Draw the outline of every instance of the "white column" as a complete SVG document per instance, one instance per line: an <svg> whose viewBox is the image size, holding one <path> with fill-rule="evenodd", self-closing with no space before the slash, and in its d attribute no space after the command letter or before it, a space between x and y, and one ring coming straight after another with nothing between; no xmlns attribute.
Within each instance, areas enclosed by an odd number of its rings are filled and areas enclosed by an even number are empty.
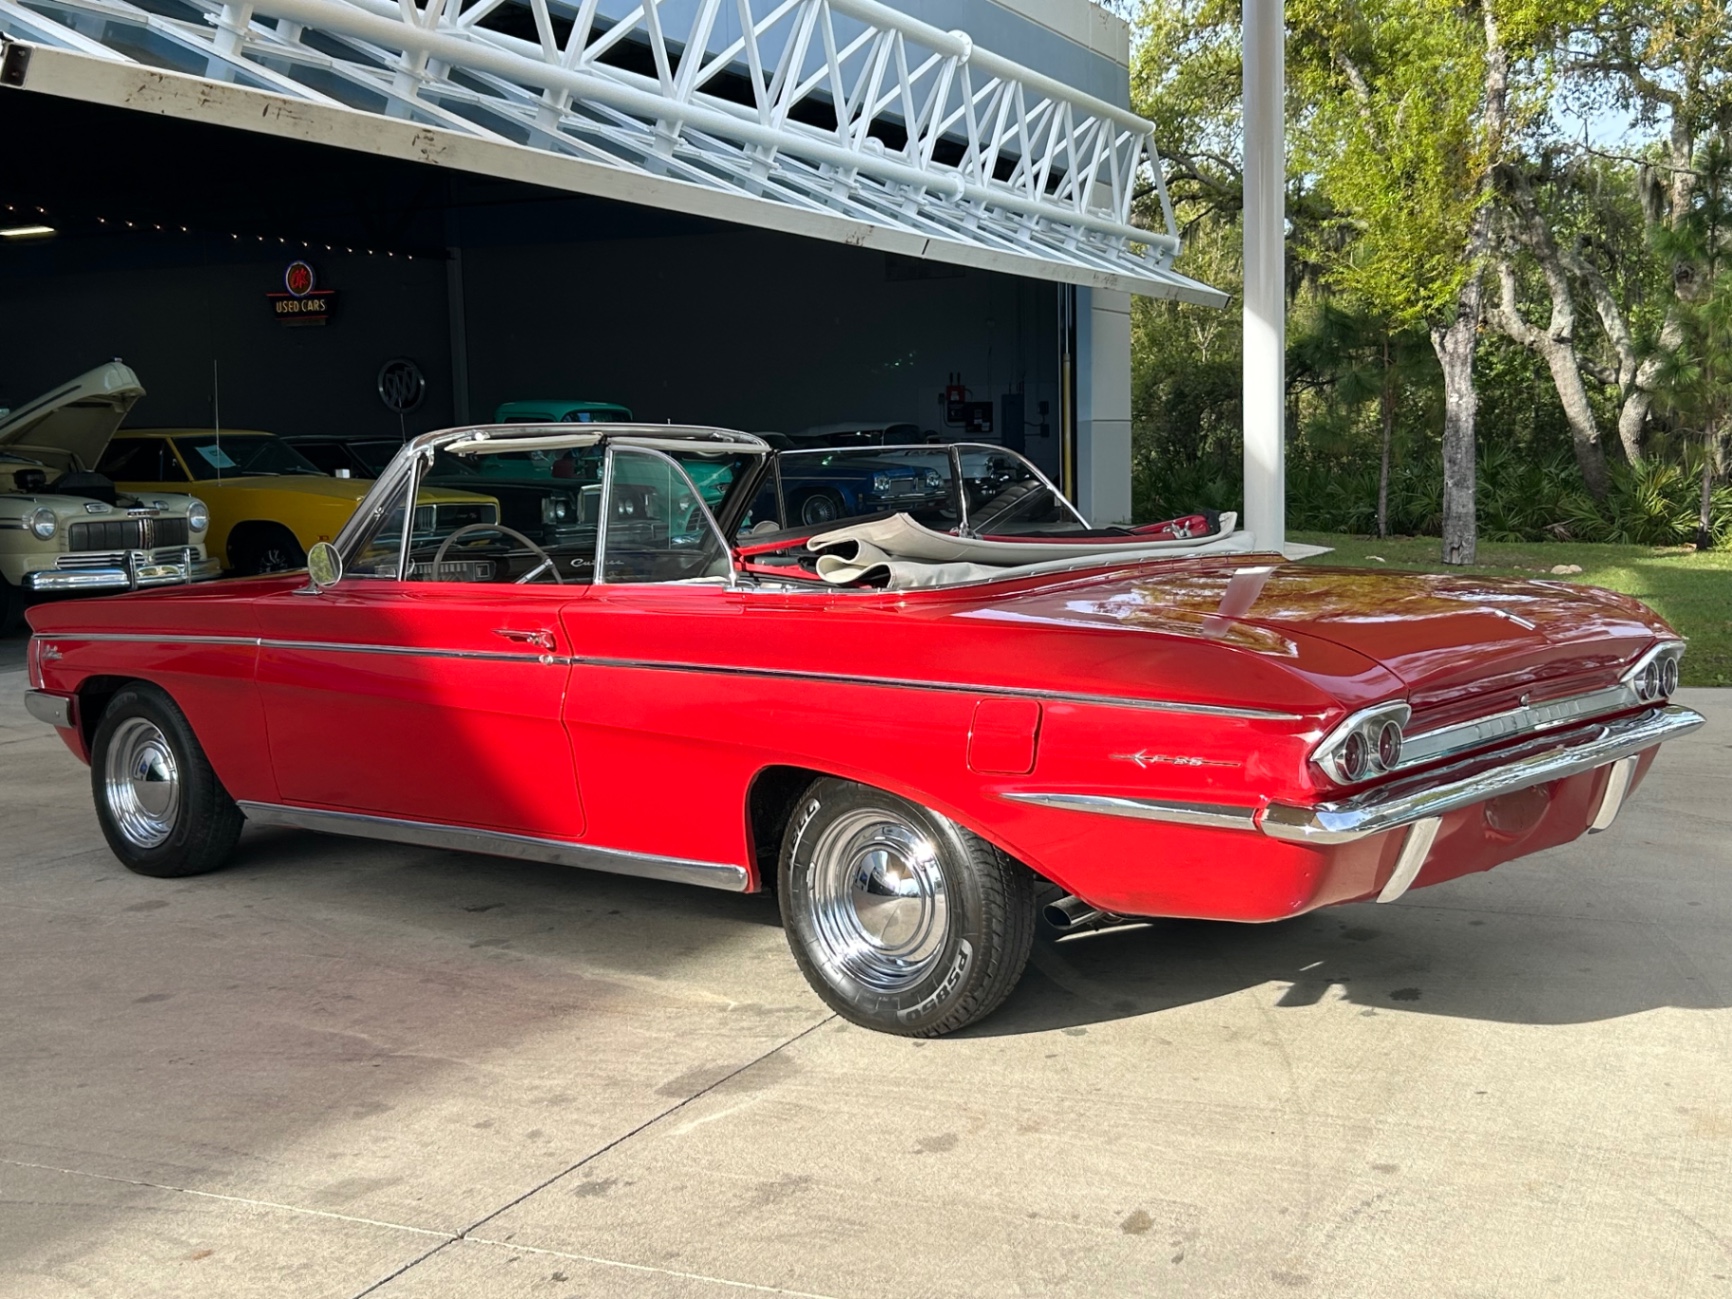
<svg viewBox="0 0 1732 1299"><path fill-rule="evenodd" d="M1129 294L1106 290L1079 288L1077 334L1077 505L1086 518L1098 526L1130 521L1132 512L1131 456L1131 334Z"/></svg>
<svg viewBox="0 0 1732 1299"><path fill-rule="evenodd" d="M1285 541L1284 420L1285 416L1284 113L1284 29L1282 0L1243 0L1244 191L1243 228L1244 283L1243 329L1244 521L1260 550L1279 550Z"/></svg>

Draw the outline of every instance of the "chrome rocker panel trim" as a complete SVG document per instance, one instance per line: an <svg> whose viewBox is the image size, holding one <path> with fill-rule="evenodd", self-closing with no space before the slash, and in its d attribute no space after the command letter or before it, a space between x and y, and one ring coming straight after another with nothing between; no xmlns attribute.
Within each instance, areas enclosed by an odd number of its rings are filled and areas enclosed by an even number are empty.
<svg viewBox="0 0 1732 1299"><path fill-rule="evenodd" d="M1482 758L1456 767L1465 774L1451 778L1450 767L1340 801L1304 807L1276 803L1263 807L1182 802L1111 795L1051 792L1005 792L1005 800L1069 810L1202 827L1260 831L1267 836L1293 842L1322 845L1340 844L1433 820L1460 808L1633 758L1651 748L1700 728L1706 719L1692 710L1672 704L1602 725L1589 739L1567 742L1484 770ZM1591 828L1605 829L1624 800L1634 763L1614 770L1615 792L1609 788Z"/></svg>
<svg viewBox="0 0 1732 1299"><path fill-rule="evenodd" d="M237 803L249 822L509 858L547 863L744 893L750 881L746 870L734 865L662 857L501 832L395 819L371 815L243 801Z"/></svg>

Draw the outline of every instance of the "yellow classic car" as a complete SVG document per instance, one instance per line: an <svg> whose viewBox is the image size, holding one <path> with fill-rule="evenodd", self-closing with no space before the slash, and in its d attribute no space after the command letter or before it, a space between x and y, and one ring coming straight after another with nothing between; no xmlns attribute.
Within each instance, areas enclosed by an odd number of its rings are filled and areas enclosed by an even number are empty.
<svg viewBox="0 0 1732 1299"><path fill-rule="evenodd" d="M98 469L128 491L195 491L211 513L207 545L211 555L225 556L228 572L243 575L283 571L301 567L312 544L335 537L372 482L328 476L275 434L257 430L173 429L122 429L111 441ZM421 492L417 508L416 530L446 530L470 524L498 522L499 506L493 497L430 487ZM419 516L424 509L431 512L424 529Z"/></svg>

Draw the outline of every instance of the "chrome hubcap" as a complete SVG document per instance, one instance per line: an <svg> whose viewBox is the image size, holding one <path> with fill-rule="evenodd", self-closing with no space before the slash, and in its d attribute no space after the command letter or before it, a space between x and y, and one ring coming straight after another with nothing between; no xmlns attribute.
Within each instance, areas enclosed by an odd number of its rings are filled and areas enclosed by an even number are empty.
<svg viewBox="0 0 1732 1299"><path fill-rule="evenodd" d="M120 723L110 741L105 766L105 795L114 823L129 843L144 849L158 847L173 834L180 807L178 766L172 749L164 733L151 721L134 717Z"/></svg>
<svg viewBox="0 0 1732 1299"><path fill-rule="evenodd" d="M879 991L896 991L916 983L932 969L947 936L948 900L935 844L917 828L891 812L870 809L845 816L825 830L812 850L811 879L818 956L835 971Z"/></svg>

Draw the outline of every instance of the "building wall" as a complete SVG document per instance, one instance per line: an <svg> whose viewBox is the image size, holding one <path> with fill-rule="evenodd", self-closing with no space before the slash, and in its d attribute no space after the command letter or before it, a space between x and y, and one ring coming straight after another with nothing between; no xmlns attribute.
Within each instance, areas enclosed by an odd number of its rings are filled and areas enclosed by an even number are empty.
<svg viewBox="0 0 1732 1299"><path fill-rule="evenodd" d="M952 373L960 373L973 398L995 403L1021 385L1030 424L1025 445L1040 457L1038 402L1058 408L1056 289L1041 283L896 259L879 253L743 230L660 240L617 239L575 244L469 244L462 255L471 414L484 419L499 401L541 396L623 401L641 418L787 432L841 420L905 421L948 434L939 397ZM1046 439L1056 464L1057 430L1053 414Z"/></svg>
<svg viewBox="0 0 1732 1299"><path fill-rule="evenodd" d="M445 260L305 254L338 298L337 314L326 327L284 327L272 315L265 293L279 289L290 251L264 253L158 236L44 244L28 272L0 281L0 405L17 404L108 358L120 356L139 373L147 391L130 421L139 426L258 427L282 433L412 434L457 422L454 361L466 360L469 414L486 420L499 402L541 396L623 401L642 419L785 431L841 420L905 421L948 434L938 396L956 372L976 399L994 402L1021 386L1029 424L1025 446L1037 461L1056 468L1058 380L1056 291L1051 285L909 261L857 249L750 230L674 236L506 243L484 232L462 252L459 286ZM378 400L375 378L382 363L398 355L414 358L429 380L424 404L401 420ZM463 301L462 328L452 331L447 313L456 287ZM1049 403L1048 436L1039 433L1041 401Z"/></svg>
<svg viewBox="0 0 1732 1299"><path fill-rule="evenodd" d="M254 427L286 433L341 431L375 435L400 432L399 419L377 398L376 377L382 363L401 354L419 358L430 383L426 400L400 427L413 434L451 421L444 268L442 261L308 253L324 285L338 289L337 314L326 327L286 327L275 320L265 294L280 290L290 251L250 252L194 240L144 236L104 242L67 240L43 247L32 273L6 275L0 297L0 405L22 403L56 383L116 356L137 370L146 391L129 422L142 426Z"/></svg>
<svg viewBox="0 0 1732 1299"><path fill-rule="evenodd" d="M1131 436L1131 337L1130 295L1103 290L1078 289L1078 401L1077 504L1086 517L1100 526L1132 520Z"/></svg>

